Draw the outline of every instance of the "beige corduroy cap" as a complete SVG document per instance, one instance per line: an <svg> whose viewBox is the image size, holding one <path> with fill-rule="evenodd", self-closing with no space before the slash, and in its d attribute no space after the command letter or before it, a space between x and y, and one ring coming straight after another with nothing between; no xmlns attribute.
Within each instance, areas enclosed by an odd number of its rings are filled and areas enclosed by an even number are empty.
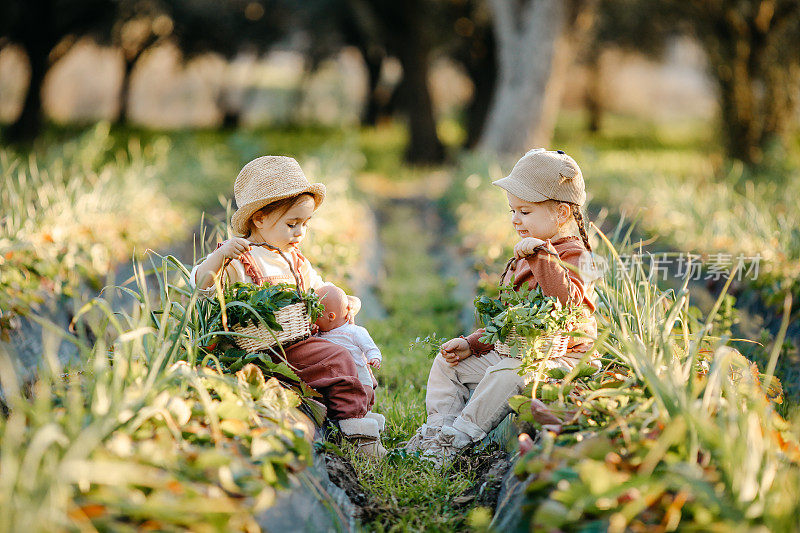
<svg viewBox="0 0 800 533"><path fill-rule="evenodd" d="M305 193L311 194L314 198L316 209L324 200L326 188L323 184L309 182L298 163L294 158L283 156L262 156L247 163L238 174L234 184L234 197L238 209L231 217L231 226L234 231L242 235L248 234L247 223L255 212L273 202Z"/></svg>
<svg viewBox="0 0 800 533"><path fill-rule="evenodd" d="M574 203L582 206L586 199L585 184L581 171L575 160L561 150L555 151L548 151L540 147L529 151L516 163L509 175L492 183L521 199L530 202L541 202L549 199Z"/></svg>

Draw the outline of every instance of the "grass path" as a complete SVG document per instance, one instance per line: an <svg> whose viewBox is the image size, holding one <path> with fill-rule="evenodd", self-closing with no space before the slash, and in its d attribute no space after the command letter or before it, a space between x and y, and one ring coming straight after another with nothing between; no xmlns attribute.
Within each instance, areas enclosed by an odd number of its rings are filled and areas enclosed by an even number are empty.
<svg viewBox="0 0 800 533"><path fill-rule="evenodd" d="M425 385L431 362L424 348L409 349L410 341L434 332L444 339L459 334L461 306L451 297L454 283L441 275L445 268L442 260L441 221L432 203L421 200L390 200L381 204L379 211L386 277L379 289L379 296L388 314L388 319L365 324L384 353L384 364L377 376L380 383L376 410L386 415L388 427L383 442L389 450L408 438L424 420ZM363 511L362 521L365 529L372 531L457 531L466 529L468 511L457 500L476 480L476 472L468 466L460 465L442 472L416 457L408 457L396 450L385 460L378 463L353 458L363 488L371 497L371 505Z"/></svg>

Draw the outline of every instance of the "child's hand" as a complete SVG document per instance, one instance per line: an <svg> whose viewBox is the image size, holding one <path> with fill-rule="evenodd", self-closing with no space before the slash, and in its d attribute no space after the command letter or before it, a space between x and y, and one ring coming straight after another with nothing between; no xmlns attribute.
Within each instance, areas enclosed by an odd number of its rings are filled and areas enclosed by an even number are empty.
<svg viewBox="0 0 800 533"><path fill-rule="evenodd" d="M376 369L380 369L381 365L381 360L376 358L375 358L368 360L368 365L369 365Z"/></svg>
<svg viewBox="0 0 800 533"><path fill-rule="evenodd" d="M521 258L532 254L537 247L545 243L546 242L538 238L530 237L526 237L519 241L514 247L514 254L516 258Z"/></svg>
<svg viewBox="0 0 800 533"><path fill-rule="evenodd" d="M237 259L242 255L250 250L250 243L247 239L234 237L223 242L221 246L215 251L227 259Z"/></svg>
<svg viewBox="0 0 800 533"><path fill-rule="evenodd" d="M445 342L441 345L440 352L443 357L451 366L455 366L460 361L472 355L471 349L466 339L462 338L455 338Z"/></svg>

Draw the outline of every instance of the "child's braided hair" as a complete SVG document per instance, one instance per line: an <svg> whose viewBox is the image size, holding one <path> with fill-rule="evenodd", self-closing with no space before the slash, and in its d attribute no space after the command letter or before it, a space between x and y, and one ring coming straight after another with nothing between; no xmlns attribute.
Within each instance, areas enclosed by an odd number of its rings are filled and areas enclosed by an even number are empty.
<svg viewBox="0 0 800 533"><path fill-rule="evenodd" d="M586 248L590 252L592 252L592 248L589 241L587 231L586 223L582 213L580 205L570 202L564 202L570 206L572 216L577 224L582 240Z"/></svg>

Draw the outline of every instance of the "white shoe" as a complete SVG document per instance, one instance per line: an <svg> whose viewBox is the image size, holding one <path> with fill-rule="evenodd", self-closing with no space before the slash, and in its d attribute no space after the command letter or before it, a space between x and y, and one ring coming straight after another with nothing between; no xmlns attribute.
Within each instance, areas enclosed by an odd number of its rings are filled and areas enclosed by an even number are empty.
<svg viewBox="0 0 800 533"><path fill-rule="evenodd" d="M472 443L472 439L466 433L449 426L444 426L438 434L425 446L421 457L432 462L439 467L444 467L463 449Z"/></svg>
<svg viewBox="0 0 800 533"><path fill-rule="evenodd" d="M440 426L428 426L427 424L423 424L408 441L402 444L406 453L411 454L424 449L436 436L439 432L441 428Z"/></svg>
<svg viewBox="0 0 800 533"><path fill-rule="evenodd" d="M345 437L371 437L375 438L379 437L379 431L377 421L371 418L364 417L362 418L353 418L343 419L338 421L339 427Z"/></svg>
<svg viewBox="0 0 800 533"><path fill-rule="evenodd" d="M369 411L365 416L365 418L369 418L375 420L377 423L379 432L383 432L385 430L386 420L384 415L377 413Z"/></svg>
<svg viewBox="0 0 800 533"><path fill-rule="evenodd" d="M452 440L452 446L461 449L473 443L473 439L466 433L451 426L444 426L441 430L442 436Z"/></svg>

